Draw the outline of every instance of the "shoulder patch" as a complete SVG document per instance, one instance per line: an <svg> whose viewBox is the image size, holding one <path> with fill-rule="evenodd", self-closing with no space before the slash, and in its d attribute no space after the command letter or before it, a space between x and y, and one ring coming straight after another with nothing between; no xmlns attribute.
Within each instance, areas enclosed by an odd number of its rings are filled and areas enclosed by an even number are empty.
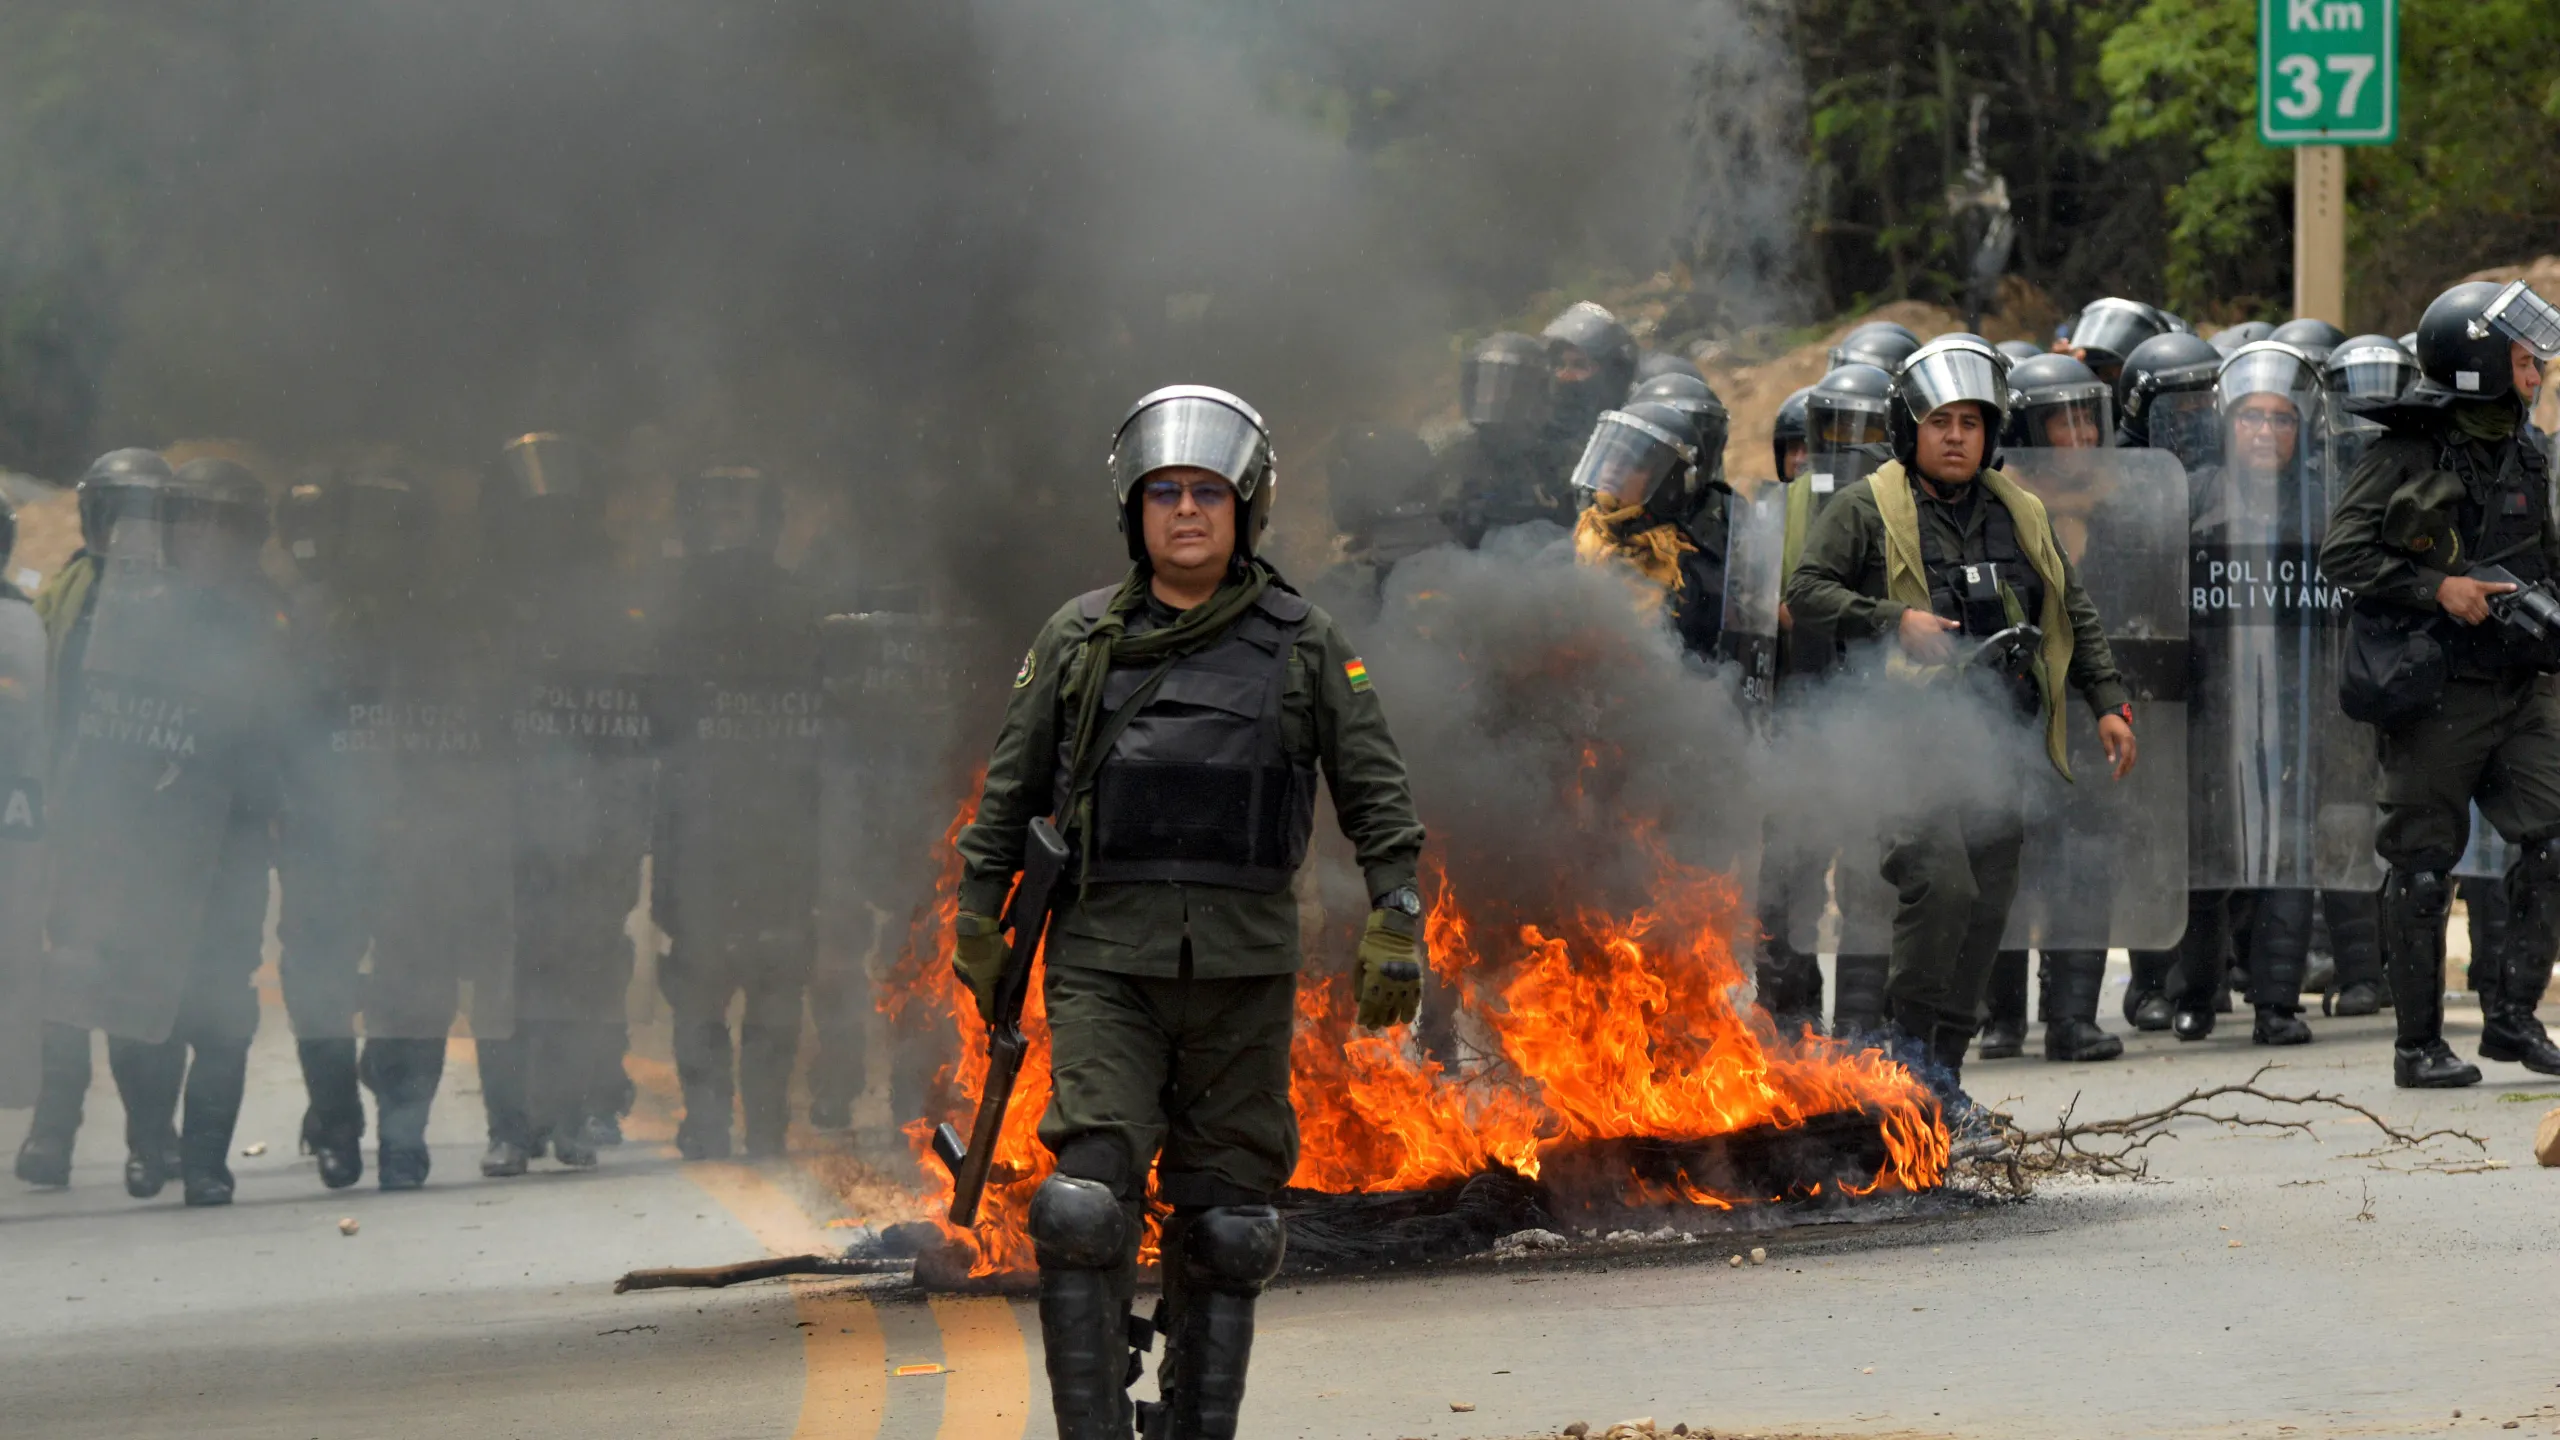
<svg viewBox="0 0 2560 1440"><path fill-rule="evenodd" d="M1365 692L1371 688L1370 676L1364 661L1356 656L1344 662L1343 669L1351 690L1355 692Z"/></svg>
<svg viewBox="0 0 2560 1440"><path fill-rule="evenodd" d="M1036 671L1036 647L1027 651L1021 663L1013 682L1013 689L1027 688L1033 681Z"/></svg>

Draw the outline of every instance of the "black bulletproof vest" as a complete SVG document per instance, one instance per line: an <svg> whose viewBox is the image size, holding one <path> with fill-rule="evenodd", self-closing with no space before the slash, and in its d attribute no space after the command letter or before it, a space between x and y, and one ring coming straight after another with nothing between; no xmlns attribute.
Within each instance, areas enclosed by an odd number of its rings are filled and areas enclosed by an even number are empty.
<svg viewBox="0 0 2560 1440"><path fill-rule="evenodd" d="M1970 504L1982 508L1981 556L1944 555L1924 512L1919 527L1920 548L1930 587L1932 610L1941 617L1959 622L1966 635L1986 638L2012 625L1997 588L2005 584L2016 594L2025 623L2041 623L2044 582L2030 564L2018 540L2015 523L2007 507L1975 482Z"/></svg>
<svg viewBox="0 0 2560 1440"><path fill-rule="evenodd" d="M1282 714L1289 655L1311 608L1299 595L1273 588L1215 643L1170 665L1154 692L1120 730L1095 772L1088 882L1193 882L1273 894L1287 887L1304 856L1312 829L1315 772L1312 758L1293 759L1283 743ZM1104 683L1099 724L1127 704L1157 667L1150 662L1113 667ZM1079 601L1086 618L1099 619L1113 591L1097 590ZM1068 737L1061 737L1056 794L1070 795Z"/></svg>
<svg viewBox="0 0 2560 1440"><path fill-rule="evenodd" d="M2462 479L2466 491L2460 507L2460 528L2472 539L2468 551L2475 564L2498 563L2527 585L2558 578L2551 576L2540 541L2549 522L2550 484L2545 458L2521 428L2517 436L2492 448L2450 439L2439 450L2439 464ZM2456 674L2495 674L2539 668L2538 658L2511 648L2503 627L2494 623L2475 626L2440 625ZM2484 464L2483 447L2491 450Z"/></svg>

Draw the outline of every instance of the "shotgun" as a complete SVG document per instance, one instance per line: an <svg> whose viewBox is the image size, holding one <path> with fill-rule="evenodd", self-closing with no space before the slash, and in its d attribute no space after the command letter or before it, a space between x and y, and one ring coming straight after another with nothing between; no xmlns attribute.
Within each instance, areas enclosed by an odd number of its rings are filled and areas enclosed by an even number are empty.
<svg viewBox="0 0 2560 1440"><path fill-rule="evenodd" d="M1043 817L1031 821L1023 870L1003 920L1010 947L1007 962L997 981L985 1081L967 1144L948 1121L938 1126L932 1142L935 1154L953 1178L955 1190L948 1214L952 1224L966 1228L974 1224L1008 1107L1029 1047L1020 1025L1033 965L1044 938L1070 851L1051 819Z"/></svg>

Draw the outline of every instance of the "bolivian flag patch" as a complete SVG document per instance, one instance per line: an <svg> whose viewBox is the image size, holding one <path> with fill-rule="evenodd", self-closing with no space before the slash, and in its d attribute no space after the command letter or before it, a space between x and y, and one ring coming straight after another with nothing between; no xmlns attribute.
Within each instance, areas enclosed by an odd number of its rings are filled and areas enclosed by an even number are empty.
<svg viewBox="0 0 2560 1440"><path fill-rule="evenodd" d="M1353 657L1345 662L1343 668L1351 690L1355 692L1365 692L1371 688L1370 676L1363 660L1357 657Z"/></svg>

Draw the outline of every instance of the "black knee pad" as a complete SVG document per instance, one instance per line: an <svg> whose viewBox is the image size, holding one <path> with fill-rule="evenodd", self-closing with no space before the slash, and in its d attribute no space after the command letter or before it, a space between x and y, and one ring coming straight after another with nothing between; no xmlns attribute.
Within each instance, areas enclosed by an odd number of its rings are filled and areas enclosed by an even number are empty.
<svg viewBox="0 0 2560 1440"><path fill-rule="evenodd" d="M2448 916L2452 897L2452 884L2445 870L2404 870L2395 868L2387 873L2384 890L2386 904L2396 898L2418 919L2439 921Z"/></svg>
<svg viewBox="0 0 2560 1440"><path fill-rule="evenodd" d="M1183 1239L1183 1262L1190 1276L1214 1289L1232 1293L1257 1294L1279 1271L1285 1254L1285 1222L1273 1206L1265 1205L1208 1207L1193 1217Z"/></svg>
<svg viewBox="0 0 2560 1440"><path fill-rule="evenodd" d="M1123 1263L1129 1255L1129 1218L1116 1194L1105 1184L1060 1173L1051 1175L1035 1194L1028 1219L1028 1230L1034 1241L1039 1265L1045 1269L1112 1269Z"/></svg>

